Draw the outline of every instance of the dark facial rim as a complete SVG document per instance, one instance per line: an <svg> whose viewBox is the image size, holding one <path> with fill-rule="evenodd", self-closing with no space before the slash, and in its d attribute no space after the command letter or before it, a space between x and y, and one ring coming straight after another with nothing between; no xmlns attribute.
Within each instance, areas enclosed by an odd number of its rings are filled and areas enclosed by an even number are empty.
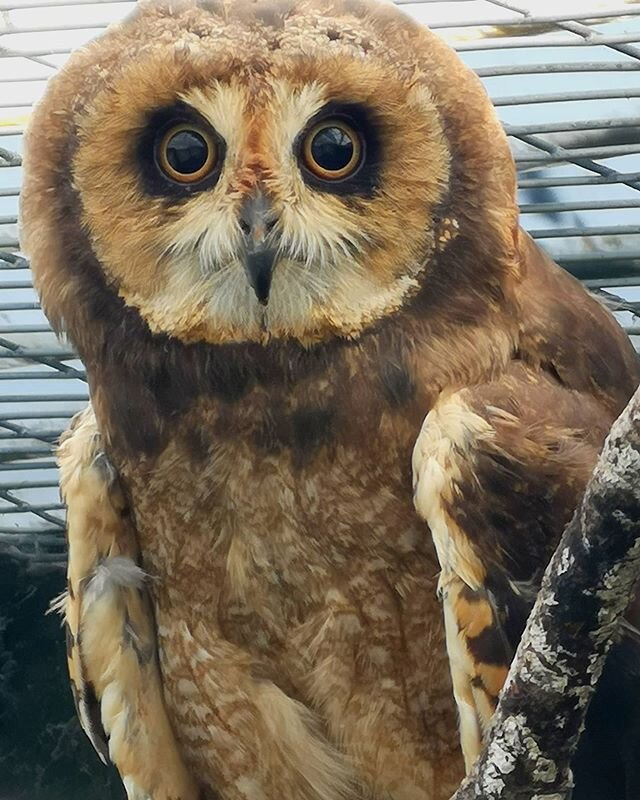
<svg viewBox="0 0 640 800"><path fill-rule="evenodd" d="M224 165L226 154L226 143L209 122L193 108L182 102L177 103L152 111L148 116L143 129L137 140L134 157L143 190L151 196L177 200L191 196L213 187L218 181ZM166 131L177 124L191 124L206 131L214 142L217 150L217 162L214 168L200 180L192 183L177 182L168 177L160 168L157 162L156 150Z"/></svg>
<svg viewBox="0 0 640 800"><path fill-rule="evenodd" d="M380 136L370 110L362 104L330 102L314 116L296 138L294 145L294 152L305 183L316 190L340 196L352 195L370 197L374 194L379 181L380 165ZM357 170L341 179L323 179L314 174L305 163L304 154L304 143L307 136L317 125L325 121L338 120L345 122L360 135L362 147L362 155Z"/></svg>

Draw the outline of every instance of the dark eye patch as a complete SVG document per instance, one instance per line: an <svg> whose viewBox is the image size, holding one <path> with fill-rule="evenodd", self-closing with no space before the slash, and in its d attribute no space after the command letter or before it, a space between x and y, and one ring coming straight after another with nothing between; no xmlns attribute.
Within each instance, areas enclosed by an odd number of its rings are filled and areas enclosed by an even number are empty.
<svg viewBox="0 0 640 800"><path fill-rule="evenodd" d="M207 121L191 107L183 103L177 103L170 106L155 110L148 117L136 144L135 157L143 189L149 195L176 199L188 197L212 187L220 177L226 152L226 143Z"/></svg>
<svg viewBox="0 0 640 800"><path fill-rule="evenodd" d="M369 197L374 194L379 181L380 136L367 109L359 104L344 104L331 102L316 114L297 138L293 147L305 182L317 190L342 196L354 196Z"/></svg>

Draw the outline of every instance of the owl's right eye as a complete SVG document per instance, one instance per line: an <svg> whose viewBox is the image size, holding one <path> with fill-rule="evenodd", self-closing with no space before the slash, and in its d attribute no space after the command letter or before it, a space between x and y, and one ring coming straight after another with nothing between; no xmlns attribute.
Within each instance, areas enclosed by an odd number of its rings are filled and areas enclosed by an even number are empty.
<svg viewBox="0 0 640 800"><path fill-rule="evenodd" d="M184 184L192 184L197 183L211 174L218 164L218 148L214 137L205 129L190 123L182 123L172 126L163 134L157 144L155 157L157 165L167 178L177 183Z"/></svg>
<svg viewBox="0 0 640 800"><path fill-rule="evenodd" d="M183 102L178 102L151 111L143 122L139 135L133 142L135 148L132 153L143 190L150 196L165 199L168 203L178 202L212 188L220 178L225 164L227 147L224 139L204 116L195 109Z"/></svg>

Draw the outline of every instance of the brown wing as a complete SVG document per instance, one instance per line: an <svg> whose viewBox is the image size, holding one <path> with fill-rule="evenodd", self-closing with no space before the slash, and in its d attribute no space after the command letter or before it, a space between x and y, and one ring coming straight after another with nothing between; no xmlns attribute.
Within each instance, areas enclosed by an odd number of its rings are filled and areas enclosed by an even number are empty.
<svg viewBox="0 0 640 800"><path fill-rule="evenodd" d="M520 232L520 249L526 276L519 291L522 310L522 323L519 357L527 363L538 366L556 378L562 386L582 392L596 399L613 418L619 415L640 382L640 361L627 336L610 313L596 300L586 292L580 283L554 263L527 234Z"/></svg>
<svg viewBox="0 0 640 800"><path fill-rule="evenodd" d="M640 363L627 338L608 312L578 284L543 255L524 233L521 244L526 277L519 294L523 312L519 350L509 370L494 381L442 397L426 419L414 452L415 505L430 527L442 569L440 583L453 684L460 715L461 739L467 767L475 760L547 562L586 485L606 433L640 381Z"/></svg>
<svg viewBox="0 0 640 800"><path fill-rule="evenodd" d="M469 768L477 755L543 571L588 478L610 419L596 402L559 386L554 379L519 364L497 381L462 391L441 399L427 417L414 452L415 507L431 530L441 567L440 590L443 599L448 652L460 718L461 738L466 763Z"/></svg>
<svg viewBox="0 0 640 800"><path fill-rule="evenodd" d="M121 774L129 800L197 800L198 790L183 764L165 711L156 652L155 630L145 575L139 566L133 524L116 473L102 449L100 436L91 407L75 417L58 450L62 496L68 507L67 521L69 554L68 591L61 603L65 615L70 679L78 714L83 727L103 761L110 757Z"/></svg>

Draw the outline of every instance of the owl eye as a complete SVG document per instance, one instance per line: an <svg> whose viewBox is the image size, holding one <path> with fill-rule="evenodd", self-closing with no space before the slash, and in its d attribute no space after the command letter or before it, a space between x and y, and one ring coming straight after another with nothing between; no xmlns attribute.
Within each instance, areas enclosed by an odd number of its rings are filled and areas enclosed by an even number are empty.
<svg viewBox="0 0 640 800"><path fill-rule="evenodd" d="M341 120L325 120L312 127L304 139L302 150L303 161L308 170L317 177L327 181L340 181L355 174L363 163L363 140L355 130L347 123Z"/></svg>
<svg viewBox="0 0 640 800"><path fill-rule="evenodd" d="M192 123L175 124L164 133L157 144L156 153L156 163L165 176L176 183L185 184L191 184L196 183L209 175L218 164L218 148L213 136L203 128L196 126Z"/></svg>

